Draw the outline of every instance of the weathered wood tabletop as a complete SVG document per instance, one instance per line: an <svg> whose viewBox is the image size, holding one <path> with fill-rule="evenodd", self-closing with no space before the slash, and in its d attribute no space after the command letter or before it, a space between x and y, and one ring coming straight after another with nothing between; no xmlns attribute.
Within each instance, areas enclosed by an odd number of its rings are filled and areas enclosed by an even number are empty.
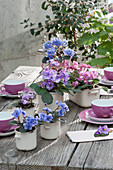
<svg viewBox="0 0 113 170"><path fill-rule="evenodd" d="M66 123L62 125L62 131L61 135L58 139L54 140L45 140L40 137L40 133L38 130L38 137L37 141L38 145L36 149L32 151L26 152L22 151L18 151L16 148L14 135L2 137L0 137L0 170L83 170L113 170L113 140L99 141L95 142L75 143L71 142L66 135L66 130L74 131L76 130L97 129L98 125L83 122L79 120L78 115L84 108L78 106L71 101L67 100L68 105L70 110L66 115L67 119ZM28 86L33 82L36 82L39 74L40 68L36 67L20 66L11 74L5 79L13 79L20 78L24 80ZM0 97L0 111L5 111L8 109L12 109L11 104L15 100L10 98ZM113 125L108 126L113 128Z"/></svg>

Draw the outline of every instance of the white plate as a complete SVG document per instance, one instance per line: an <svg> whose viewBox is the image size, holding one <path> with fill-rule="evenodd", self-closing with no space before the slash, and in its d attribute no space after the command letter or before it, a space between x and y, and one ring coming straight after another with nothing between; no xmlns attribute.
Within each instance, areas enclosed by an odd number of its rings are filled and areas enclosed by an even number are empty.
<svg viewBox="0 0 113 170"><path fill-rule="evenodd" d="M108 79L103 79L101 80L105 83L112 84L113 86L113 81L107 80Z"/></svg>
<svg viewBox="0 0 113 170"><path fill-rule="evenodd" d="M99 84L110 86L112 86L113 84L113 83L107 83L103 82L103 80L102 78L99 82Z"/></svg>
<svg viewBox="0 0 113 170"><path fill-rule="evenodd" d="M11 130L13 131L9 131L2 133L0 133L0 135L1 137L6 136L7 136L11 135L15 133L15 130Z"/></svg>

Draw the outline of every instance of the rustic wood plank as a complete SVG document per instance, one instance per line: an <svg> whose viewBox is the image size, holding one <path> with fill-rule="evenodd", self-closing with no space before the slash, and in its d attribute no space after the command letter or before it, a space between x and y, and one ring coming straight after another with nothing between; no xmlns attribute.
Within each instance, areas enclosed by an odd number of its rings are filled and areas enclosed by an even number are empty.
<svg viewBox="0 0 113 170"><path fill-rule="evenodd" d="M75 129L84 129L86 123L81 124L79 121L77 124L76 120L73 124L73 120L77 119L77 115L80 111L79 107L74 104L75 103L70 102L69 104L70 108L70 113L66 114L68 115L67 121L62 128L62 133L60 137L52 142L48 145L49 140L39 139L43 142L38 143L38 147L40 148L42 144L46 143L45 144L45 149L44 146L42 152L40 149L31 156L26 155L26 158L23 157L20 161L16 163L17 165L17 170L19 170L24 166L26 165L32 168L33 164L34 165L38 167L36 168L45 167L46 170L46 166L49 167L53 168L52 169L56 168L57 169L66 169L67 167L68 162L72 153L76 146L76 142L75 144L71 143L65 133L69 128L70 126L74 126ZM75 116L76 113L76 118ZM70 123L71 121L71 125Z"/></svg>
<svg viewBox="0 0 113 170"><path fill-rule="evenodd" d="M106 169L107 170L109 169L109 163L107 164L108 166L106 166L106 162L107 162L107 157L109 157L108 155L109 155L109 151L106 149L106 152L104 148L104 147L106 148L106 143L108 143L110 141L88 142L86 143L84 142L84 143L79 143L78 146L76 150L74 153L70 162L69 162L69 167L68 170L74 170L76 168L76 170L81 170L81 169L88 170L90 169L98 169L98 170L101 170L104 169L104 167L106 168L107 167L108 169ZM99 125L91 124L89 123L87 125L88 125L87 128L85 129L90 130L90 129L97 129L99 127ZM98 150L99 149L99 147L97 143L100 143L100 145L101 145L101 143L103 143L103 145L102 146L100 146L101 147L101 150L98 151L96 151L96 148ZM103 155L105 155L106 154L106 156L104 156L104 158L101 157L101 156L99 157L99 155L101 155L101 150L103 150ZM111 96L101 96L101 98L106 98L107 99L111 98ZM99 161L101 162L101 158L104 159L104 161L102 161L102 164L100 163L100 165L98 165L99 164ZM108 126L113 128L113 126L112 125ZM98 155L95 155L96 152L98 152ZM104 144L105 146L103 147ZM105 163L104 163L105 160ZM109 148L110 149L110 147ZM113 167L113 166L111 165Z"/></svg>

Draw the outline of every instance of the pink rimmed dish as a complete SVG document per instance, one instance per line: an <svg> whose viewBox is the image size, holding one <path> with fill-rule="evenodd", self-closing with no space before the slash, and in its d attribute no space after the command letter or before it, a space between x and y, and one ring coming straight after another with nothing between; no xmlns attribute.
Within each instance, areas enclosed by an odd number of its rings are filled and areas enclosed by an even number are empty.
<svg viewBox="0 0 113 170"><path fill-rule="evenodd" d="M90 109L86 111L86 116L90 119L95 121L106 122L111 122L112 121L113 123L113 116L112 116L108 118L98 118L94 113L92 109Z"/></svg>
<svg viewBox="0 0 113 170"><path fill-rule="evenodd" d="M15 134L15 129L19 126L12 126L8 131L4 132L0 132L0 137L10 136L11 135Z"/></svg>
<svg viewBox="0 0 113 170"><path fill-rule="evenodd" d="M104 122L100 121L96 121L92 120L86 115L86 111L90 110L92 109L85 109L87 110L83 110L83 111L79 113L79 118L83 121L90 123L97 124L99 125L104 124L104 125L107 124L113 124L113 121Z"/></svg>
<svg viewBox="0 0 113 170"><path fill-rule="evenodd" d="M7 92L5 88L2 88L2 85L0 88L0 96L3 97L14 98L18 98L18 95L14 95ZM22 91L22 93L25 93L30 91L30 89L28 88L24 88Z"/></svg>

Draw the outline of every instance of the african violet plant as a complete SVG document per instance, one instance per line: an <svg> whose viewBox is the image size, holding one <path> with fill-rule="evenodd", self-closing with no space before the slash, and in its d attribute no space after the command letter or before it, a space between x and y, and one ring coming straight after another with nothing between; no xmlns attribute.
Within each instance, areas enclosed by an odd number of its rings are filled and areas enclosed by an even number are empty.
<svg viewBox="0 0 113 170"><path fill-rule="evenodd" d="M69 79L68 83L73 87L73 91L74 93L78 92L82 92L82 90L87 89L91 89L95 87L98 83L99 82L98 75L96 71L92 71L90 70L91 66L86 64L78 64L78 62L74 61L73 60L73 64L70 66L69 62L67 60L66 64L66 68L69 72Z"/></svg>
<svg viewBox="0 0 113 170"><path fill-rule="evenodd" d="M49 59L49 66L48 68L44 68L40 75L41 76L41 80L40 82L31 84L31 86L30 87L34 89L38 95L41 95L42 100L44 103L51 104L53 101L53 97L51 93L52 92L58 93L62 95L65 93L63 92L70 93L69 88L67 84L68 83L69 75L67 71L66 72L64 68L57 69L57 67L55 68L53 68L53 66L57 66L59 64L58 62L53 60L52 58L50 61Z"/></svg>
<svg viewBox="0 0 113 170"><path fill-rule="evenodd" d="M9 121L10 126L11 125L15 125L18 126L17 130L22 133L29 132L31 131L32 132L35 128L36 125L38 125L38 118L34 118L33 116L26 116L26 112L21 109L23 108L17 108L17 110L16 108L12 114L16 120L13 120ZM23 119L21 121L20 115L21 117L21 114Z"/></svg>
<svg viewBox="0 0 113 170"><path fill-rule="evenodd" d="M39 124L44 124L45 122L49 123L53 123L57 121L61 121L64 122L65 120L61 118L66 114L67 111L68 113L69 109L66 103L64 103L60 101L61 102L57 101L56 102L56 108L53 110L49 109L48 107L44 108L43 107L43 112L41 113L36 114L38 115Z"/></svg>
<svg viewBox="0 0 113 170"><path fill-rule="evenodd" d="M29 19L25 20L20 24L25 24L24 28L30 27L30 31L32 35L36 35L34 36L40 35L41 32L46 30L47 33L45 34L49 33L49 37L53 36L57 36L59 34L63 34L65 38L69 40L69 46L71 49L75 49L76 52L77 46L77 33L83 31L84 29L83 24L88 22L87 21L86 16L88 15L89 9L91 10L95 8L95 7L104 6L103 1L101 3L101 0L93 0L95 1L89 0L50 0L46 0L42 2L42 6L41 6L43 10L47 10L51 11L53 15L52 16L48 15L46 15L46 18L44 24L41 23L43 22L38 22L38 26L34 23L29 22ZM73 56L76 57L76 56L77 55Z"/></svg>
<svg viewBox="0 0 113 170"><path fill-rule="evenodd" d="M35 91L29 91L25 93L23 93L19 92L18 98L19 96L19 101L15 103L11 104L14 106L19 107L23 107L21 108L25 109L29 108L34 107L34 102L32 101L36 98L36 94L37 95Z"/></svg>
<svg viewBox="0 0 113 170"><path fill-rule="evenodd" d="M73 58L75 54L75 53L72 49L68 48L68 41L64 39L63 42L61 39L57 38L52 38L52 40L50 41L48 41L43 44L45 49L47 53L45 54L47 54L42 60L43 63L45 63L51 59L53 59L59 61L60 63L64 63L66 59L67 60L72 59L73 61Z"/></svg>

